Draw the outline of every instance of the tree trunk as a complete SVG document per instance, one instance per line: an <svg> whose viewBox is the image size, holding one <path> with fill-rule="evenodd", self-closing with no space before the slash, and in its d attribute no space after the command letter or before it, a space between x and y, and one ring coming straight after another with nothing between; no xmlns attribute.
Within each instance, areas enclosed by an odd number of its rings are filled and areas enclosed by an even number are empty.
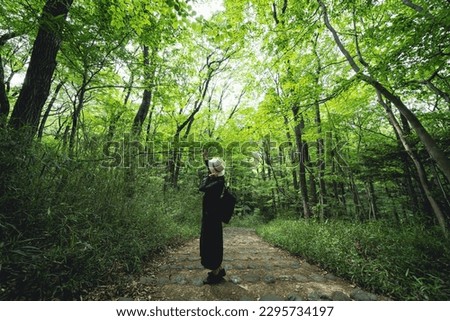
<svg viewBox="0 0 450 321"><path fill-rule="evenodd" d="M315 105L315 123L317 130L318 137L316 142L317 160L317 164L316 166L318 173L319 192L318 197L320 212L319 216L323 219L327 216L326 199L326 185L324 180L325 172L324 142L322 135L322 128L320 107L319 98L320 98L318 93L315 98L314 107ZM315 86L319 88L320 82L319 76L322 74L322 65L320 57L317 51L318 32L314 39L313 46L313 50L316 57L317 62L316 73L314 77Z"/></svg>
<svg viewBox="0 0 450 321"><path fill-rule="evenodd" d="M45 126L47 120L55 102L59 93L59 92L64 84L63 80L56 86L53 96L48 105L40 123L38 131L38 138L41 139L43 135L43 133Z"/></svg>
<svg viewBox="0 0 450 321"><path fill-rule="evenodd" d="M153 116L155 108L155 104L153 104L149 112L146 129L146 135L145 140L146 144L148 144L153 136L151 133L151 131L153 123Z"/></svg>
<svg viewBox="0 0 450 321"><path fill-rule="evenodd" d="M303 141L303 149L305 157L305 171L307 171L309 175L308 174L309 184L309 196L310 196L309 200L310 204L312 204L317 205L318 201L317 195L316 180L314 170L314 166L312 166L312 164L309 149L309 144L305 141Z"/></svg>
<svg viewBox="0 0 450 321"><path fill-rule="evenodd" d="M3 67L3 63L1 53L0 56L0 126L6 125L6 121L10 111L10 105L9 100L7 95L8 91L7 86L7 82L5 82L5 76ZM12 32L13 33L6 33L0 37L0 48L9 40L16 37L16 33Z"/></svg>
<svg viewBox="0 0 450 321"><path fill-rule="evenodd" d="M408 155L403 153L402 154L401 158L402 162L404 175L403 173L403 183L405 187L407 195L408 195L409 199L410 207L413 212L417 212L420 210L419 207L419 202L418 204L419 197L417 194L415 186L416 185L412 178L414 176L412 172L411 171L410 164L408 160ZM401 144L400 139L399 142Z"/></svg>
<svg viewBox="0 0 450 321"><path fill-rule="evenodd" d="M332 188L334 196L332 199L336 202L333 203L334 206L333 211L335 217L347 215L347 206L345 194L345 189L343 183L337 180L338 177L344 177L338 172L337 159L337 152L333 142L334 137L332 131L328 132L326 138L327 146L325 156L326 162L330 164L330 174L332 182ZM337 140L336 147L339 143Z"/></svg>
<svg viewBox="0 0 450 321"><path fill-rule="evenodd" d="M83 75L83 81L81 87L78 92L76 96L76 100L74 103L74 110L72 116L72 124L69 139L69 157L72 158L75 153L75 146L77 133L78 129L78 125L80 120L81 112L83 108L87 85L88 82L87 77L87 68Z"/></svg>
<svg viewBox="0 0 450 321"><path fill-rule="evenodd" d="M23 85L13 110L10 120L10 125L14 128L19 129L25 127L29 127L30 132L30 137L34 137L37 131L42 110L49 93L53 74L56 68L56 57L61 45L61 36L63 33L64 21L74 0L46 0L41 17L41 23L34 43L28 68L25 77Z"/></svg>
<svg viewBox="0 0 450 321"><path fill-rule="evenodd" d="M411 208L413 212L417 212L420 210L418 201L420 198L416 190L415 181L420 181L414 174L411 168L411 165L409 161L409 157L408 153L402 153L400 157L402 161L404 173L403 179L406 190L408 195L410 199ZM402 131L406 139L411 133L411 129L408 122L404 116L400 113L400 118L402 126ZM404 148L402 143L400 139L396 133L399 146ZM412 177L416 178L416 180L413 180Z"/></svg>
<svg viewBox="0 0 450 321"><path fill-rule="evenodd" d="M355 213L354 211L355 219L356 221L360 221L360 222L364 221L363 212L363 206L361 202L357 185L356 185L354 177L351 171L350 170L349 177L350 185L350 189L352 192L354 207Z"/></svg>
<svg viewBox="0 0 450 321"><path fill-rule="evenodd" d="M416 4L411 1L407 0L402 0L403 4L409 7L418 12L423 12L424 10L424 8L419 5Z"/></svg>
<svg viewBox="0 0 450 321"><path fill-rule="evenodd" d="M146 80L150 82L149 86L144 90L143 95L142 101L138 110L135 116L132 127L132 133L134 137L139 137L142 130L142 127L148 114L151 105L152 97L152 90L154 78L156 71L156 67L151 67L152 71L150 72L147 71L150 66L149 50L148 46L144 46L143 51L144 61L143 68L146 70L144 73ZM156 55L156 50L154 48L152 56Z"/></svg>
<svg viewBox="0 0 450 321"><path fill-rule="evenodd" d="M278 175L274 169L273 166L271 154L270 155L271 149L270 151L271 147L270 137L265 137L265 139L263 145L263 160L267 164L268 172L268 176L269 182L273 177L273 179L275 183L275 189L273 190L273 194L277 196L278 200L280 197L280 195L285 194L285 192L282 186L279 181ZM278 202L279 205L282 202Z"/></svg>
<svg viewBox="0 0 450 321"><path fill-rule="evenodd" d="M292 108L294 116L294 119L296 119L297 123L294 129L295 131L295 138L297 147L297 151L299 159L299 175L300 191L303 210L303 217L307 218L311 217L311 210L310 212L308 193L307 187L305 158L306 158L305 152L303 144L302 133L303 119L298 120L298 107L294 107Z"/></svg>
<svg viewBox="0 0 450 321"><path fill-rule="evenodd" d="M10 105L7 94L5 81L4 78L4 71L3 66L2 57L0 54L0 127L7 123L6 122L10 109Z"/></svg>
<svg viewBox="0 0 450 321"><path fill-rule="evenodd" d="M392 195L389 189L385 184L384 186L385 192L392 205L392 212L394 216L394 219L397 225L400 226L401 224L401 219L397 210L397 205L396 207L397 201Z"/></svg>
<svg viewBox="0 0 450 321"><path fill-rule="evenodd" d="M444 99L445 101L448 105L449 108L450 106L450 95L440 89L431 82L431 80L428 80L424 82L428 88L438 96Z"/></svg>
<svg viewBox="0 0 450 321"><path fill-rule="evenodd" d="M447 226L444 215L438 203L434 198L429 187L427 176L423 167L413 151L411 149L407 141L404 136L401 128L390 108L383 100L380 93L378 93L379 97L379 101L386 111L388 116L389 121L393 127L397 135L414 164L416 168L418 175L420 183L424 191L426 197L430 204L432 208L439 225L443 231L444 235L448 235Z"/></svg>
<svg viewBox="0 0 450 321"><path fill-rule="evenodd" d="M400 112L408 121L412 127L427 150L429 154L435 161L447 179L448 182L450 182L450 161L445 154L439 147L431 136L423 126L415 114L410 111L403 103L400 98L391 93L379 83L373 80L373 86L385 97L395 105Z"/></svg>
<svg viewBox="0 0 450 321"><path fill-rule="evenodd" d="M297 194L299 191L299 186L296 168L294 167L293 166L291 173L293 181L293 184L294 190ZM287 140L292 147L292 139L289 127L289 122L288 118L284 115L284 120L286 135ZM295 154L291 149L289 152L289 157L292 165L295 163Z"/></svg>
<svg viewBox="0 0 450 321"><path fill-rule="evenodd" d="M325 171L324 146L324 142L322 136L321 120L320 109L320 105L316 100L315 105L315 122L317 129L318 137L316 141L316 145L317 161L316 166L318 174L319 194L318 192L319 217L323 220L326 216L326 187L324 179Z"/></svg>
<svg viewBox="0 0 450 321"><path fill-rule="evenodd" d="M110 121L108 127L107 141L109 141L113 139L115 134L118 121L119 121L123 114L123 111L118 111L117 113L115 112ZM126 92L123 104L123 109L126 109L131 93L133 87L134 79L134 74L135 73L131 72L130 79L128 85L126 89Z"/></svg>
<svg viewBox="0 0 450 321"><path fill-rule="evenodd" d="M368 215L369 219L373 219L376 220L378 215L378 210L377 205L376 198L373 181L370 181L365 184L369 207L369 211Z"/></svg>

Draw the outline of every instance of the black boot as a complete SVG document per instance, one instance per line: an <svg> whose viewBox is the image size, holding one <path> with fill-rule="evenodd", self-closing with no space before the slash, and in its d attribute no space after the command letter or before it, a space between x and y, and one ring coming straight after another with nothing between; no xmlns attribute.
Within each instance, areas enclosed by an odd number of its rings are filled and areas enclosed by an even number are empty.
<svg viewBox="0 0 450 321"><path fill-rule="evenodd" d="M226 276L226 272L224 268L221 268L217 274L214 274L213 271L209 272L208 271L208 276L211 275L219 276L222 277Z"/></svg>
<svg viewBox="0 0 450 321"><path fill-rule="evenodd" d="M209 271L207 278L202 282L205 284L217 284L222 282L225 281L223 277L227 274L223 268L216 274L215 274L211 271L210 273Z"/></svg>

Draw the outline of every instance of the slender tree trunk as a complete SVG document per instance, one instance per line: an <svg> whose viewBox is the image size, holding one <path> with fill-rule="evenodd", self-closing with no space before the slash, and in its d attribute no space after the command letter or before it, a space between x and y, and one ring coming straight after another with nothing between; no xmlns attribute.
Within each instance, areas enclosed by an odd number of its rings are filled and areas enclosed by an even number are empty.
<svg viewBox="0 0 450 321"><path fill-rule="evenodd" d="M398 212L397 207L397 201L392 195L389 189L385 184L384 186L385 192L392 205L392 212L394 216L394 219L397 225L400 226L401 224L401 219Z"/></svg>
<svg viewBox="0 0 450 321"><path fill-rule="evenodd" d="M450 182L450 161L445 154L439 147L429 133L428 133L419 120L402 102L399 97L395 96L380 84L378 82L374 82L374 87L378 90L390 101L395 105L402 115L404 115L415 131L422 143L423 143L429 154L436 162L439 167L447 179L448 182Z"/></svg>
<svg viewBox="0 0 450 321"><path fill-rule="evenodd" d="M336 176L336 162L333 157L330 162L331 164L331 173L330 173L333 178L332 181L332 188L334 196L334 204L338 205L334 207L335 216L340 216L336 214L338 214L342 212L340 208L345 209L345 199L341 193L339 193L339 186L337 181L334 177Z"/></svg>
<svg viewBox="0 0 450 321"><path fill-rule="evenodd" d="M312 163L309 150L309 144L305 141L303 141L303 148L305 156L305 171L308 172L310 198L309 200L310 204L312 204L317 205L318 201L317 195L316 180L315 174L314 171L314 166L312 166Z"/></svg>
<svg viewBox="0 0 450 321"><path fill-rule="evenodd" d="M263 145L263 154L262 161L263 159L263 164L267 164L267 177L268 181L275 180L275 188L271 188L272 200L272 211L277 214L278 208L281 204L280 199L280 194L282 193L282 189L278 181L277 175L274 170L272 165L272 161L270 153L270 142L269 138L265 138ZM264 166L263 171L264 173Z"/></svg>
<svg viewBox="0 0 450 321"><path fill-rule="evenodd" d="M415 186L415 182L411 179L414 175L411 171L410 164L408 160L408 155L403 153L402 152L401 158L403 166L403 183L405 187L406 191L407 194L409 198L410 206L413 212L418 212L419 210L419 202L418 204L419 197L417 194ZM400 140L399 143L401 144Z"/></svg>
<svg viewBox="0 0 450 321"><path fill-rule="evenodd" d="M326 162L330 164L330 175L332 178L332 190L334 195L333 200L334 200L333 205L335 205L333 209L334 215L337 217L342 215L343 216L347 215L347 203L346 201L344 184L336 179L339 177L343 177L343 173L338 173L338 164L337 147L339 144L338 140L335 146L333 142L334 136L332 132L328 132L326 138L327 146L325 155L326 159Z"/></svg>
<svg viewBox="0 0 450 321"><path fill-rule="evenodd" d="M155 106L155 104L152 104L148 117L146 131L146 136L145 141L147 145L151 140L152 136L151 131L153 123L153 117Z"/></svg>
<svg viewBox="0 0 450 321"><path fill-rule="evenodd" d="M360 197L358 187L355 180L354 175L344 156L341 152L338 151L336 146L334 153L335 160L337 161L336 163L339 168L340 172L339 174L343 177L348 177L348 183L349 189L352 193L355 220L359 221L363 221L364 219L363 215L364 211L363 205ZM341 189L341 196L345 203L345 188L343 187ZM337 141L337 146L339 146L339 141ZM342 182L341 186L345 186Z"/></svg>
<svg viewBox="0 0 450 321"><path fill-rule="evenodd" d="M295 167L293 167L291 172L293 181L294 192L295 191L297 195L299 191L299 185L297 176L297 172ZM292 142L292 139L289 127L289 121L287 117L283 115L284 119L285 129L287 141L290 143ZM295 164L295 153L292 151L290 151L290 158L291 164Z"/></svg>
<svg viewBox="0 0 450 321"><path fill-rule="evenodd" d="M394 94L379 82L371 76L363 72L351 55L346 49L341 41L337 32L330 23L328 15L327 9L322 0L317 0L323 12L324 22L327 28L332 34L335 41L340 51L345 57L354 71L358 74L359 78L365 82L371 85L387 99L394 104L401 114L403 114L408 121L427 150L430 155L435 161L444 174L449 183L450 181L450 161L421 123L414 113L410 111L400 98Z"/></svg>
<svg viewBox="0 0 450 321"><path fill-rule="evenodd" d="M6 124L7 120L10 110L10 105L9 100L7 95L8 91L8 82L5 82L5 78L2 57L0 53L0 127ZM12 32L11 33L7 33L0 36L0 49L5 45L7 41L17 36L16 33Z"/></svg>
<svg viewBox="0 0 450 321"><path fill-rule="evenodd" d="M363 222L365 219L363 215L363 206L360 199L358 188L355 182L355 180L352 173L350 171L349 175L350 189L352 192L354 207L355 212L354 213L356 222L357 221Z"/></svg>
<svg viewBox="0 0 450 321"><path fill-rule="evenodd" d="M377 219L378 214L378 210L377 205L375 192L374 185L373 181L368 181L365 185L367 196L369 207L369 213L368 215L369 219Z"/></svg>
<svg viewBox="0 0 450 321"><path fill-rule="evenodd" d="M0 55L0 127L7 123L6 122L6 121L10 111L10 105L6 89L6 84L4 78L4 74L3 63L1 53Z"/></svg>
<svg viewBox="0 0 450 321"><path fill-rule="evenodd" d="M324 142L322 135L322 128L320 107L319 98L319 94L316 95L314 104L315 110L315 123L317 130L318 137L316 142L317 160L317 164L319 191L318 198L320 212L319 216L323 219L327 216L326 199L326 185L324 179L325 171ZM315 84L318 88L320 85L319 81L320 81L319 77L322 73L322 65L321 61L320 56L317 51L318 34L316 34L313 43L313 50L316 57L317 62L316 73L314 79Z"/></svg>
<svg viewBox="0 0 450 321"><path fill-rule="evenodd" d="M449 106L450 109L450 95L440 89L431 82L431 80L428 80L424 82L428 88L438 96L444 99L445 101Z"/></svg>
<svg viewBox="0 0 450 321"><path fill-rule="evenodd" d="M123 115L123 111L117 111L119 112L115 112L110 121L108 127L107 141L109 141L113 139L116 131L117 124L122 116ZM123 103L123 109L126 109L131 93L133 87L134 79L134 74L135 73L131 72L130 78L126 91L125 97Z"/></svg>
<svg viewBox="0 0 450 321"><path fill-rule="evenodd" d="M403 181L410 199L411 207L414 213L420 210L418 201L420 198L416 190L415 185L415 181L419 181L418 177L412 172L411 167L409 160L410 159L408 153L403 153L400 155L403 165L404 173L404 177ZM411 133L411 129L408 122L404 116L400 113L400 118L402 126L402 130L404 135L406 139ZM405 148L397 134L396 133L398 143L401 148ZM416 180L413 180L412 177L416 178Z"/></svg>
<svg viewBox="0 0 450 321"><path fill-rule="evenodd" d="M441 180L441 176L438 172L436 168L433 163L432 168L433 172L435 176L436 182L440 189L444 200L446 205L444 209L445 213L447 213L447 219L450 219L450 201L448 195L449 197L450 193L446 192L449 190L448 185L447 188L446 188Z"/></svg>
<svg viewBox="0 0 450 321"><path fill-rule="evenodd" d="M281 194L282 196L286 192L284 191L282 186L279 181L278 173L274 170L273 166L272 159L270 152L271 145L270 140L270 138L266 137L263 145L264 147L263 151L265 156L265 157L262 158L264 159L268 169L268 174L269 182L273 177L273 179L275 183L275 189L273 190L274 196L275 194L279 200ZM279 201L278 204L282 204Z"/></svg>
<svg viewBox="0 0 450 321"><path fill-rule="evenodd" d="M56 67L56 57L61 45L61 37L64 26L65 19L74 0L46 0L40 20L40 25L36 39L34 43L28 68L25 77L23 85L13 110L10 120L10 125L14 128L19 129L23 127L29 127L30 131L30 136L34 137L38 128L41 112L49 93L53 74ZM51 24L47 22L47 19L51 20Z"/></svg>
<svg viewBox="0 0 450 321"><path fill-rule="evenodd" d="M294 129L295 131L295 138L297 147L297 151L299 159L299 181L301 198L303 210L303 217L307 218L311 217L311 213L309 205L308 190L307 190L306 167L306 157L303 142L302 136L303 124L303 120L298 118L298 108L293 106L294 119L296 119L297 123Z"/></svg>
<svg viewBox="0 0 450 321"><path fill-rule="evenodd" d="M151 73L147 71L150 67L150 61L149 48L145 45L143 49L144 62L143 67L146 70L144 73L148 82L150 82L149 87L144 90L143 95L142 101L138 110L135 116L132 127L132 133L134 137L139 137L142 130L142 127L148 114L151 105L152 97L152 90L154 78L156 72L156 68L152 67ZM153 58L156 53L156 48L153 51Z"/></svg>
<svg viewBox="0 0 450 321"><path fill-rule="evenodd" d="M320 216L323 220L327 215L327 192L325 182L325 165L324 146L324 142L322 136L322 124L320 114L320 105L316 100L315 106L316 116L315 120L317 128L317 132L318 136L317 141L317 168L319 183L319 198L320 212Z"/></svg>
<svg viewBox="0 0 450 321"><path fill-rule="evenodd" d="M321 120L320 109L320 105L316 100L315 105L315 125L316 123L318 137L316 141L316 145L317 161L316 165L318 176L319 194L318 192L319 215L322 220L326 218L327 215L326 210L326 187L324 178L325 172L324 144L322 136Z"/></svg>
<svg viewBox="0 0 450 321"><path fill-rule="evenodd" d="M416 4L409 0L402 0L403 3L407 6L418 12L423 12L424 10L424 8L419 5Z"/></svg>
<svg viewBox="0 0 450 321"><path fill-rule="evenodd" d="M55 91L45 111L39 126L38 133L38 138L41 139L42 137L46 122L49 116L55 102L60 91L64 84L64 81L62 81L56 86Z"/></svg>
<svg viewBox="0 0 450 321"><path fill-rule="evenodd" d="M404 137L402 130L393 113L389 106L383 100L380 93L378 93L379 97L379 101L386 111L388 115L388 118L395 131L397 135L414 164L416 168L421 185L424 191L426 197L430 204L432 208L439 225L443 231L444 235L448 234L447 228L447 224L445 220L445 217L438 203L434 198L430 189L426 173L422 165L411 149L407 141Z"/></svg>
<svg viewBox="0 0 450 321"><path fill-rule="evenodd" d="M69 157L72 158L75 154L75 147L77 135L78 127L80 120L81 112L84 106L86 90L88 81L87 78L87 69L86 67L83 77L83 81L81 87L78 92L76 96L76 100L74 103L74 110L72 116L72 123L70 135L69 140Z"/></svg>
<svg viewBox="0 0 450 321"><path fill-rule="evenodd" d="M131 198L135 195L136 169L140 164L141 152L145 154L145 151L141 151L140 137L142 132L142 128L149 112L152 101L152 91L155 73L156 73L155 61L151 67L149 48L148 46L143 46L143 65L145 81L147 82L147 88L144 89L141 103L132 123L131 132L131 137L132 141L126 146L123 148L128 151L129 159L129 165L126 170L125 175L125 182L127 190L127 196ZM132 144L138 145L139 151L135 154L132 149ZM158 51L155 47L152 52L152 57L153 59Z"/></svg>

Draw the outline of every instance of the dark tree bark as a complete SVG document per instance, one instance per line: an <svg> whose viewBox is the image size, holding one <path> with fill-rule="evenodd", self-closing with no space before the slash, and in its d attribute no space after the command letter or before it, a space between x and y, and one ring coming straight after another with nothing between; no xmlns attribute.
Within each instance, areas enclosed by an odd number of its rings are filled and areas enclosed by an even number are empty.
<svg viewBox="0 0 450 321"><path fill-rule="evenodd" d="M302 117L299 118L299 112L298 107L293 106L292 110L293 114L296 121L296 125L294 129L295 133L295 138L299 160L299 177L300 191L303 210L303 217L307 218L311 217L311 211L310 209L308 192L306 174L306 162L305 147L303 143L302 134L303 126L304 126Z"/></svg>
<svg viewBox="0 0 450 321"><path fill-rule="evenodd" d="M147 117L151 105L152 97L152 92L153 82L156 70L156 67L150 67L150 57L149 50L148 46L144 46L143 50L144 62L143 67L146 71L144 73L145 77L150 83L148 88L144 89L142 100L139 108L135 116L132 127L132 133L135 138L141 135L143 125ZM153 53L157 52L154 48ZM149 72L149 68L153 69Z"/></svg>
<svg viewBox="0 0 450 321"><path fill-rule="evenodd" d="M418 12L423 12L424 10L425 9L421 6L416 4L411 1L407 0L402 0L403 4Z"/></svg>
<svg viewBox="0 0 450 321"><path fill-rule="evenodd" d="M33 138L37 131L42 110L50 90L53 74L56 68L56 57L61 45L62 37L61 37L64 26L65 19L74 0L48 0L44 6L40 21L40 25L36 39L34 43L29 64L22 88L13 110L10 120L10 124L13 128L18 129L25 127L29 127L30 131L30 136Z"/></svg>
<svg viewBox="0 0 450 321"><path fill-rule="evenodd" d="M3 126L6 122L6 120L9 114L10 108L10 104L7 96L6 85L4 79L4 72L2 58L0 54L0 126Z"/></svg>

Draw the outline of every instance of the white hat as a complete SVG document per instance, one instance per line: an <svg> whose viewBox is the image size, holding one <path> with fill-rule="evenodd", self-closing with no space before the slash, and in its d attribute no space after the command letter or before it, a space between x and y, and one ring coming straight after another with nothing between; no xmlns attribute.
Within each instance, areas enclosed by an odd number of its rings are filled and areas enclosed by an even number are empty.
<svg viewBox="0 0 450 321"><path fill-rule="evenodd" d="M208 166L210 170L212 173L216 172L219 174L216 176L223 176L225 173L225 165L223 161L221 159L217 158L214 158L208 161Z"/></svg>

